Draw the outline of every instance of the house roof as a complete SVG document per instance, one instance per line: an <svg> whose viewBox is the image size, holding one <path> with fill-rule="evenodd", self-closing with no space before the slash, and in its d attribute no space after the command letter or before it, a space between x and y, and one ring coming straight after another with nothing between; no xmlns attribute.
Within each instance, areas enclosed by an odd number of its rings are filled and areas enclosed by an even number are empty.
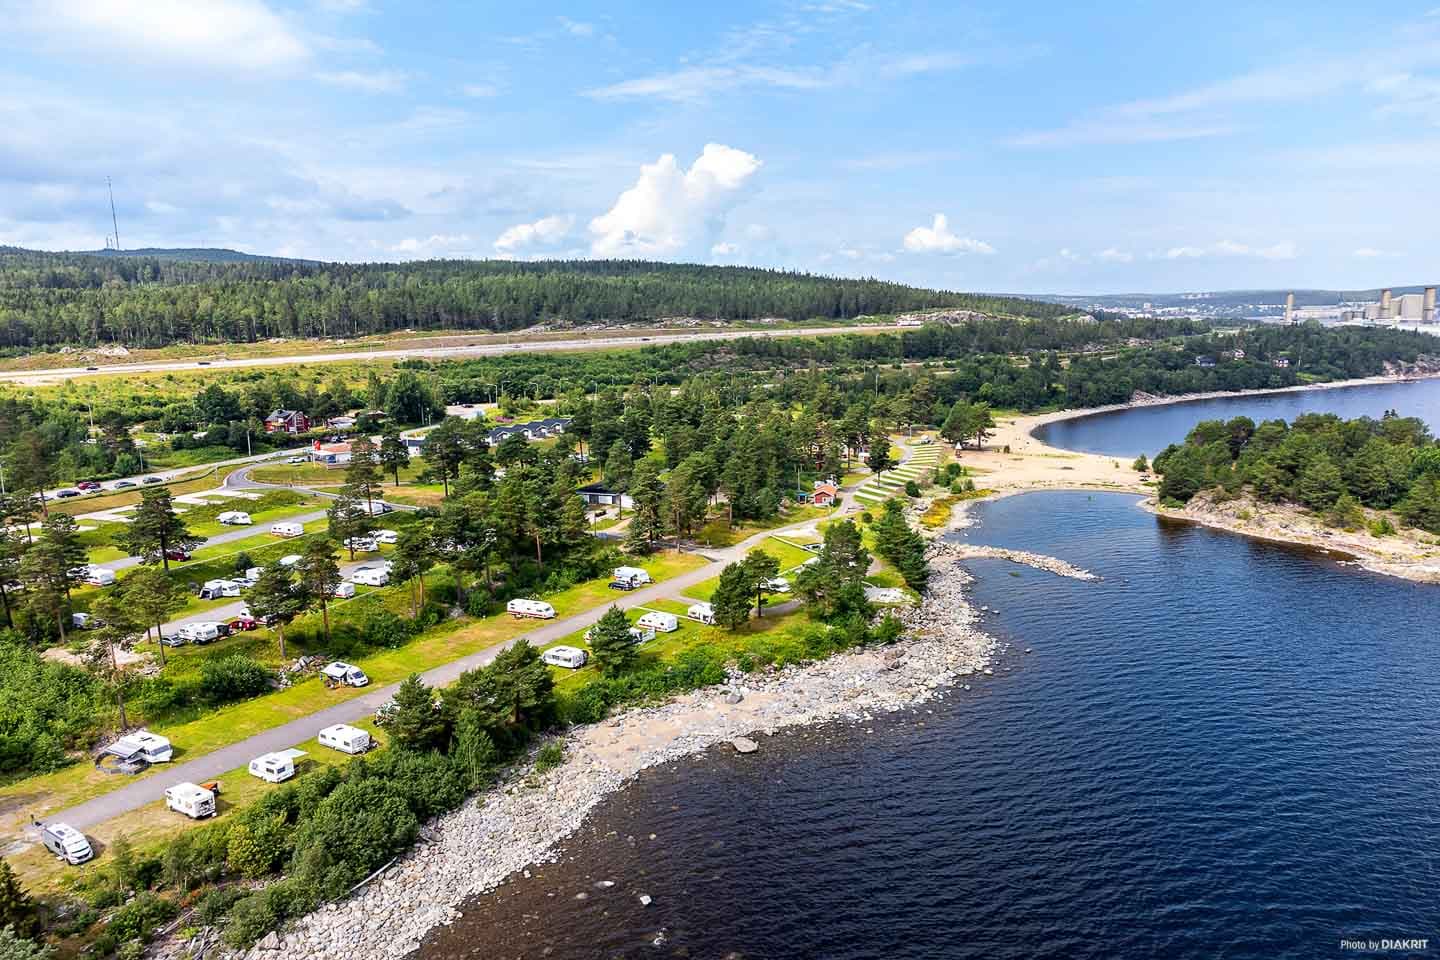
<svg viewBox="0 0 1440 960"><path fill-rule="evenodd" d="M817 495L822 494L827 494L833 496L837 494L838 490L835 485L827 483L822 483L815 487L813 492Z"/></svg>

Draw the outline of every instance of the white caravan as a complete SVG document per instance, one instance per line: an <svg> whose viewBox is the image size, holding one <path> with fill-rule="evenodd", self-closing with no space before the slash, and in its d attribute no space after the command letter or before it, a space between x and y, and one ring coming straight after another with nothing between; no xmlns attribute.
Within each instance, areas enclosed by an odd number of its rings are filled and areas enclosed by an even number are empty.
<svg viewBox="0 0 1440 960"><path fill-rule="evenodd" d="M288 568L293 567L301 562L303 558L301 555L284 555L277 561L280 566Z"/></svg>
<svg viewBox="0 0 1440 960"><path fill-rule="evenodd" d="M377 544L392 545L398 543L398 534L395 530L381 529L374 532L372 536Z"/></svg>
<svg viewBox="0 0 1440 960"><path fill-rule="evenodd" d="M227 579L215 579L204 582L199 593L199 599L206 600L225 598L237 598L241 596L243 587L238 581Z"/></svg>
<svg viewBox="0 0 1440 960"><path fill-rule="evenodd" d="M193 819L200 819L214 815L216 811L215 794L210 790L189 782L184 782L168 788L164 791L165 801L168 808L181 813Z"/></svg>
<svg viewBox="0 0 1440 960"><path fill-rule="evenodd" d="M342 661L333 661L322 668L321 673L330 680L345 685L356 687L363 687L369 684L369 678L360 668Z"/></svg>
<svg viewBox="0 0 1440 960"><path fill-rule="evenodd" d="M289 538L301 536L304 532L303 524L293 522L280 522L271 525L269 529L269 533L276 536Z"/></svg>
<svg viewBox="0 0 1440 960"><path fill-rule="evenodd" d="M714 624L714 613L711 604L707 603L697 603L691 605L687 610L687 618L706 624Z"/></svg>
<svg viewBox="0 0 1440 960"><path fill-rule="evenodd" d="M571 669L577 669L584 666L588 660L588 655L586 651L572 646L560 645L548 649L542 652L542 660L549 665Z"/></svg>
<svg viewBox="0 0 1440 960"><path fill-rule="evenodd" d="M656 611L648 611L636 621L636 626L664 633L675 632L679 628L678 619L674 614Z"/></svg>
<svg viewBox="0 0 1440 960"><path fill-rule="evenodd" d="M337 584L331 595L335 599L346 599L353 598L356 594L356 587L354 583L343 581Z"/></svg>
<svg viewBox="0 0 1440 960"><path fill-rule="evenodd" d="M353 755L365 753L371 747L371 739L368 731L344 724L337 724L320 730L318 740L320 744L344 753Z"/></svg>
<svg viewBox="0 0 1440 960"><path fill-rule="evenodd" d="M104 753L115 756L124 761L143 761L149 763L169 762L173 756L173 747L167 738L152 733L145 729L139 729L120 738L105 748Z"/></svg>
<svg viewBox="0 0 1440 960"><path fill-rule="evenodd" d="M384 566L363 566L352 571L347 579L353 584L365 585L375 587L382 587L388 585L390 578L389 572Z"/></svg>
<svg viewBox="0 0 1440 960"><path fill-rule="evenodd" d="M191 644L202 644L213 641L221 637L223 624L214 621L187 623L178 629L178 636Z"/></svg>
<svg viewBox="0 0 1440 960"><path fill-rule="evenodd" d="M108 568L97 566L88 566L85 571L83 581L88 584L101 587L113 585L117 580L116 574Z"/></svg>
<svg viewBox="0 0 1440 960"><path fill-rule="evenodd" d="M550 619L556 617L556 612L553 606L549 603L532 599L517 598L507 602L506 609L514 618L527 618Z"/></svg>
<svg viewBox="0 0 1440 960"><path fill-rule="evenodd" d="M249 513L242 511L226 511L218 514L215 519L221 524L226 525L247 526L253 523L252 519Z"/></svg>
<svg viewBox="0 0 1440 960"><path fill-rule="evenodd" d="M287 750L265 754L250 761L248 768L250 774L270 783L281 783L295 775L295 761L301 757L305 756L307 752L296 749Z"/></svg>
<svg viewBox="0 0 1440 960"><path fill-rule="evenodd" d="M633 584L639 585L652 583L652 579L649 573L641 568L630 566L621 566L613 569L613 579L619 581L627 581Z"/></svg>
<svg viewBox="0 0 1440 960"><path fill-rule="evenodd" d="M84 834L63 823L52 823L45 826L42 831L42 843L50 852L70 865L77 865L92 859L94 855L93 848Z"/></svg>

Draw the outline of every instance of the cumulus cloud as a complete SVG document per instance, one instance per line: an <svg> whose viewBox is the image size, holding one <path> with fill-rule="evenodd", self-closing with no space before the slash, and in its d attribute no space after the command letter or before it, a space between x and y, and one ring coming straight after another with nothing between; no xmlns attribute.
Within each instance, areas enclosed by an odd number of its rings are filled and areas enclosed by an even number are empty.
<svg viewBox="0 0 1440 960"><path fill-rule="evenodd" d="M1096 259L1108 263L1131 263L1134 259L1133 254L1111 247L1096 253Z"/></svg>
<svg viewBox="0 0 1440 960"><path fill-rule="evenodd" d="M740 251L741 247L737 244L729 242L718 242L711 246L711 256L722 257L736 256Z"/></svg>
<svg viewBox="0 0 1440 960"><path fill-rule="evenodd" d="M1391 257L1396 255L1392 253L1381 249L1369 247L1362 247L1353 251L1353 256L1357 258L1366 259L1373 259Z"/></svg>
<svg viewBox="0 0 1440 960"><path fill-rule="evenodd" d="M621 194L609 212L590 221L592 254L603 257L672 255L713 239L723 227L728 212L743 196L745 187L763 163L752 154L724 145L708 143L688 170L682 169L673 154L662 155L656 163L643 165L637 182Z"/></svg>
<svg viewBox="0 0 1440 960"><path fill-rule="evenodd" d="M426 238L407 237L389 247L389 252L397 254L403 259L442 258L467 258L476 256L474 239L468 234L433 234Z"/></svg>
<svg viewBox="0 0 1440 960"><path fill-rule="evenodd" d="M404 89L406 82L406 75L398 71L384 70L368 72L354 71L326 72L317 74L316 78L329 85L370 93L394 93Z"/></svg>
<svg viewBox="0 0 1440 960"><path fill-rule="evenodd" d="M209 0L204 4L186 0L47 0L26 5L30 8L15 19L21 27L42 36L57 46L88 48L104 54L119 54L140 58L134 62L179 61L220 68L261 69L294 65L310 56L306 44L280 15L260 0Z"/></svg>
<svg viewBox="0 0 1440 960"><path fill-rule="evenodd" d="M494 248L502 254L515 255L533 247L554 247L567 239L574 224L574 217L567 215L552 215L530 223L516 224L506 229L494 242Z"/></svg>
<svg viewBox="0 0 1440 960"><path fill-rule="evenodd" d="M964 254L970 253L983 254L992 254L996 251L991 245L983 241L957 235L950 228L947 215L940 213L935 213L930 227L916 227L906 234L903 241L904 250L914 253Z"/></svg>
<svg viewBox="0 0 1440 960"><path fill-rule="evenodd" d="M1184 245L1172 247L1155 256L1159 258L1174 260L1225 257L1247 257L1268 260L1291 260L1297 258L1298 252L1295 244L1287 240L1269 246L1257 247L1228 240L1222 240L1209 246Z"/></svg>
<svg viewBox="0 0 1440 960"><path fill-rule="evenodd" d="M465 96L478 99L495 97L499 95L501 89L498 85L490 83L470 83L462 86L461 91Z"/></svg>

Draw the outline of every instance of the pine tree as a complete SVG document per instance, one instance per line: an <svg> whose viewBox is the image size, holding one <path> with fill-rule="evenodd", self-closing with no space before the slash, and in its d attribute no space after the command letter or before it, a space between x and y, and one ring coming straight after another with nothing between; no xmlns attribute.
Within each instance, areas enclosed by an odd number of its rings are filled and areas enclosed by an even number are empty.
<svg viewBox="0 0 1440 960"><path fill-rule="evenodd" d="M187 552L202 543L204 539L191 533L183 520L174 512L171 493L167 488L143 490L141 501L131 521L116 537L116 543L132 557L141 557L142 563L151 564L159 562L167 572L171 552Z"/></svg>
<svg viewBox="0 0 1440 960"><path fill-rule="evenodd" d="M467 791L475 791L488 783L499 758L494 740L485 728L480 712L472 708L461 709L455 725L454 741L449 755L453 764L461 772Z"/></svg>
<svg viewBox="0 0 1440 960"><path fill-rule="evenodd" d="M123 580L121 587L126 602L135 612L137 619L148 629L153 627L162 667L165 662L165 645L159 641L163 640L162 625L172 615L184 607L187 600L183 587L162 570L151 567L136 570Z"/></svg>
<svg viewBox="0 0 1440 960"><path fill-rule="evenodd" d="M40 934L39 910L34 901L23 888L8 861L0 858L0 929L10 927L19 937L28 938Z"/></svg>
<svg viewBox="0 0 1440 960"><path fill-rule="evenodd" d="M750 617L751 595L751 585L742 562L729 563L722 571L710 600L715 624L734 630L747 623Z"/></svg>
<svg viewBox="0 0 1440 960"><path fill-rule="evenodd" d="M602 674L607 677L616 677L632 669L638 657L638 652L628 619L618 607L612 605L590 631L588 642L595 661Z"/></svg>
<svg viewBox="0 0 1440 960"><path fill-rule="evenodd" d="M874 474L879 474L889 469L892 465L890 454L890 443L888 437L882 432L877 432L872 436L870 447L867 455L866 462Z"/></svg>
<svg viewBox="0 0 1440 960"><path fill-rule="evenodd" d="M295 568L302 593L310 607L318 606L321 611L325 641L328 646L330 640L330 625L328 613L328 605L342 581L339 567L333 555L334 545L328 538L315 537Z"/></svg>
<svg viewBox="0 0 1440 960"><path fill-rule="evenodd" d="M285 628L305 609L306 599L297 589L297 583L290 569L276 562L263 567L255 584L245 592L244 597L252 615L270 624L276 631L281 659L285 660Z"/></svg>
<svg viewBox="0 0 1440 960"><path fill-rule="evenodd" d="M749 593L754 597L756 616L763 617L764 596L768 589L768 582L779 574L779 560L762 549L756 549L749 552L741 563L741 567Z"/></svg>
<svg viewBox="0 0 1440 960"><path fill-rule="evenodd" d="M380 495L381 473L375 446L369 437L361 435L351 442L351 461L346 465L345 475L344 494L357 502L363 502L367 505L367 516L373 515L373 503Z"/></svg>
<svg viewBox="0 0 1440 960"><path fill-rule="evenodd" d="M634 551L645 553L653 550L663 531L664 517L665 485L659 476L660 468L656 460L646 457L637 465L631 483L632 517L627 535L627 546Z"/></svg>
<svg viewBox="0 0 1440 960"><path fill-rule="evenodd" d="M402 469L408 467L410 460L409 448L403 441L397 428L392 425L385 428L379 450L379 460L384 468L392 473L394 486L398 487L400 480L399 474Z"/></svg>
<svg viewBox="0 0 1440 960"><path fill-rule="evenodd" d="M392 572L394 579L411 584L411 616L415 616L425 601L424 592L424 575L435 563L433 538L423 526L412 524L402 530L398 537L391 559L393 565ZM417 603L414 587L418 584L419 598Z"/></svg>
<svg viewBox="0 0 1440 960"><path fill-rule="evenodd" d="M327 511L329 538L345 546L349 553L349 558L353 561L355 553L353 544L356 539L362 537L371 526L372 517L362 510L359 504L346 490L342 490L341 494L334 499Z"/></svg>
<svg viewBox="0 0 1440 960"><path fill-rule="evenodd" d="M393 698L393 706L386 717L385 727L399 745L413 750L426 750L438 745L445 727L432 690L425 685L417 673L413 673L400 684Z"/></svg>

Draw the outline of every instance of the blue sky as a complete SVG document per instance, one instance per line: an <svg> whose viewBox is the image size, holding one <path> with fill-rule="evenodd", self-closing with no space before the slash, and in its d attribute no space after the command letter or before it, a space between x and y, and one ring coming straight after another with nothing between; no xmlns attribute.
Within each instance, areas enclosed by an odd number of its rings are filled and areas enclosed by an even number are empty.
<svg viewBox="0 0 1440 960"><path fill-rule="evenodd" d="M1280 287L1355 287L1436 281L1440 202L1432 176L1440 160L1440 10L1424 4L1105 4L893 3L853 0L709 4L394 3L381 0L0 0L0 242L60 250L100 247L109 226L104 177L114 177L123 246L226 246L262 253L354 260L472 257L623 256L788 267L965 289L1028 292L1128 292Z"/></svg>

